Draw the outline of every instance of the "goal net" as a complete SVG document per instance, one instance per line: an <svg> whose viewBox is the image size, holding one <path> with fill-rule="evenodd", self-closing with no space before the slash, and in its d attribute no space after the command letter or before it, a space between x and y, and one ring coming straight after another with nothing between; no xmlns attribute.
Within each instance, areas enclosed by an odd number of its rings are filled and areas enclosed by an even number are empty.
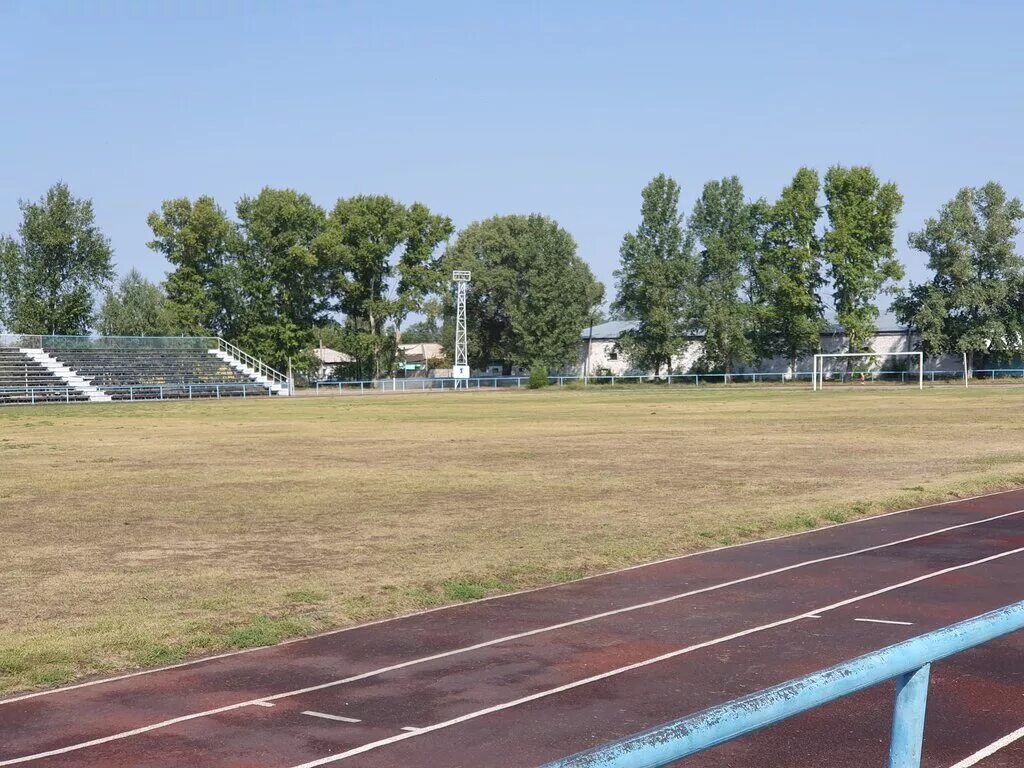
<svg viewBox="0 0 1024 768"><path fill-rule="evenodd" d="M812 390L822 390L826 381L841 383L868 383L881 382L899 384L915 384L923 390L924 370L924 356L921 351L912 352L862 353L822 353L814 355L812 374Z"/></svg>

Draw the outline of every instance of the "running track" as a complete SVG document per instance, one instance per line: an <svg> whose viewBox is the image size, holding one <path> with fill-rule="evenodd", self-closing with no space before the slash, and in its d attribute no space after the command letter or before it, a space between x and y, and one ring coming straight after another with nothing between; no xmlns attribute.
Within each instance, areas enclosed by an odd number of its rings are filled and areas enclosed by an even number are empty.
<svg viewBox="0 0 1024 768"><path fill-rule="evenodd" d="M1024 598L1024 489L922 508L768 541L678 558L561 585L380 622L268 648L235 653L168 668L0 701L0 766L104 768L273 768L435 766L531 767ZM925 768L1024 767L1024 637L1019 634L935 665L926 730ZM884 685L679 764L688 768L806 767L861 768L885 765L893 688Z"/></svg>

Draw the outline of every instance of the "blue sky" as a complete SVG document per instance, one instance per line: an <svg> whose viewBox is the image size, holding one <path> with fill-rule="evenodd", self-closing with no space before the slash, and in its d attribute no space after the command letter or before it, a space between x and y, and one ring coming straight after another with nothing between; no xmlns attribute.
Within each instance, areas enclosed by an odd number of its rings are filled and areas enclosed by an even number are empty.
<svg viewBox="0 0 1024 768"><path fill-rule="evenodd" d="M58 178L94 201L99 222L114 244L119 272L135 266L152 278L162 278L167 265L147 248L146 215L168 197L212 194L226 208L265 185L297 187L328 208L338 196L382 192L407 202L418 200L452 217L458 227L497 213L540 212L553 216L577 238L581 253L612 292L621 235L637 225L641 188L662 170L680 181L687 212L705 180L737 173L750 196L774 198L800 165L871 164L883 178L897 181L906 201L898 243L912 279L926 275L921 257L906 247L906 236L962 186L998 179L1013 195L1024 195L1024 4L1017 2L556 2L281 2L69 3L0 1L0 86L4 117L0 124L0 233L16 230L19 198L37 198Z"/></svg>

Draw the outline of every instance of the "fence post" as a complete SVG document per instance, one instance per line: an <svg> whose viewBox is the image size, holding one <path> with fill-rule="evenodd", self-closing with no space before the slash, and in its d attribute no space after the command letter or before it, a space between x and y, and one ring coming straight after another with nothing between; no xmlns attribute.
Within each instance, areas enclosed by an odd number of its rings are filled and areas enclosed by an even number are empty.
<svg viewBox="0 0 1024 768"><path fill-rule="evenodd" d="M890 752L889 768L920 768L930 670L930 663L900 677L897 682L897 686Z"/></svg>
<svg viewBox="0 0 1024 768"><path fill-rule="evenodd" d="M192 392L193 388L191 384L189 384L188 390L188 394L189 400L193 400L193 396Z"/></svg>

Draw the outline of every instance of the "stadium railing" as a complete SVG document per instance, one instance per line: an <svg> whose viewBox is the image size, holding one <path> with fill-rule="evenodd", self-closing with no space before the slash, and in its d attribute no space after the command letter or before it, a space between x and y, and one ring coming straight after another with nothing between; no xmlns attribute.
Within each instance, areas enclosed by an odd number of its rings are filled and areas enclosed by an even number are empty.
<svg viewBox="0 0 1024 768"><path fill-rule="evenodd" d="M820 671L655 727L618 740L547 764L544 768L658 768L748 734L807 711L896 678L897 682L888 768L920 768L931 664L1024 628L1024 601L911 639Z"/></svg>
<svg viewBox="0 0 1024 768"><path fill-rule="evenodd" d="M558 386L575 385L658 384L686 384L691 385L731 383L776 384L790 384L801 381L811 382L811 371L799 371L792 375L783 372L703 373L673 374L658 376L637 374L580 376L576 375L557 375L548 377L549 384ZM482 376L461 380L446 378L392 378L372 380L328 380L311 382L309 387L317 393L335 391L411 392L429 390L450 390L464 384L471 389L524 388L528 381L528 376ZM914 371L875 371L865 374L871 381L916 384L918 374ZM1024 368L1007 369L974 369L972 380L1024 379ZM963 370L936 370L925 370L925 380L931 383L943 381L964 381ZM842 383L859 380L861 374L836 371L826 375L825 382Z"/></svg>

